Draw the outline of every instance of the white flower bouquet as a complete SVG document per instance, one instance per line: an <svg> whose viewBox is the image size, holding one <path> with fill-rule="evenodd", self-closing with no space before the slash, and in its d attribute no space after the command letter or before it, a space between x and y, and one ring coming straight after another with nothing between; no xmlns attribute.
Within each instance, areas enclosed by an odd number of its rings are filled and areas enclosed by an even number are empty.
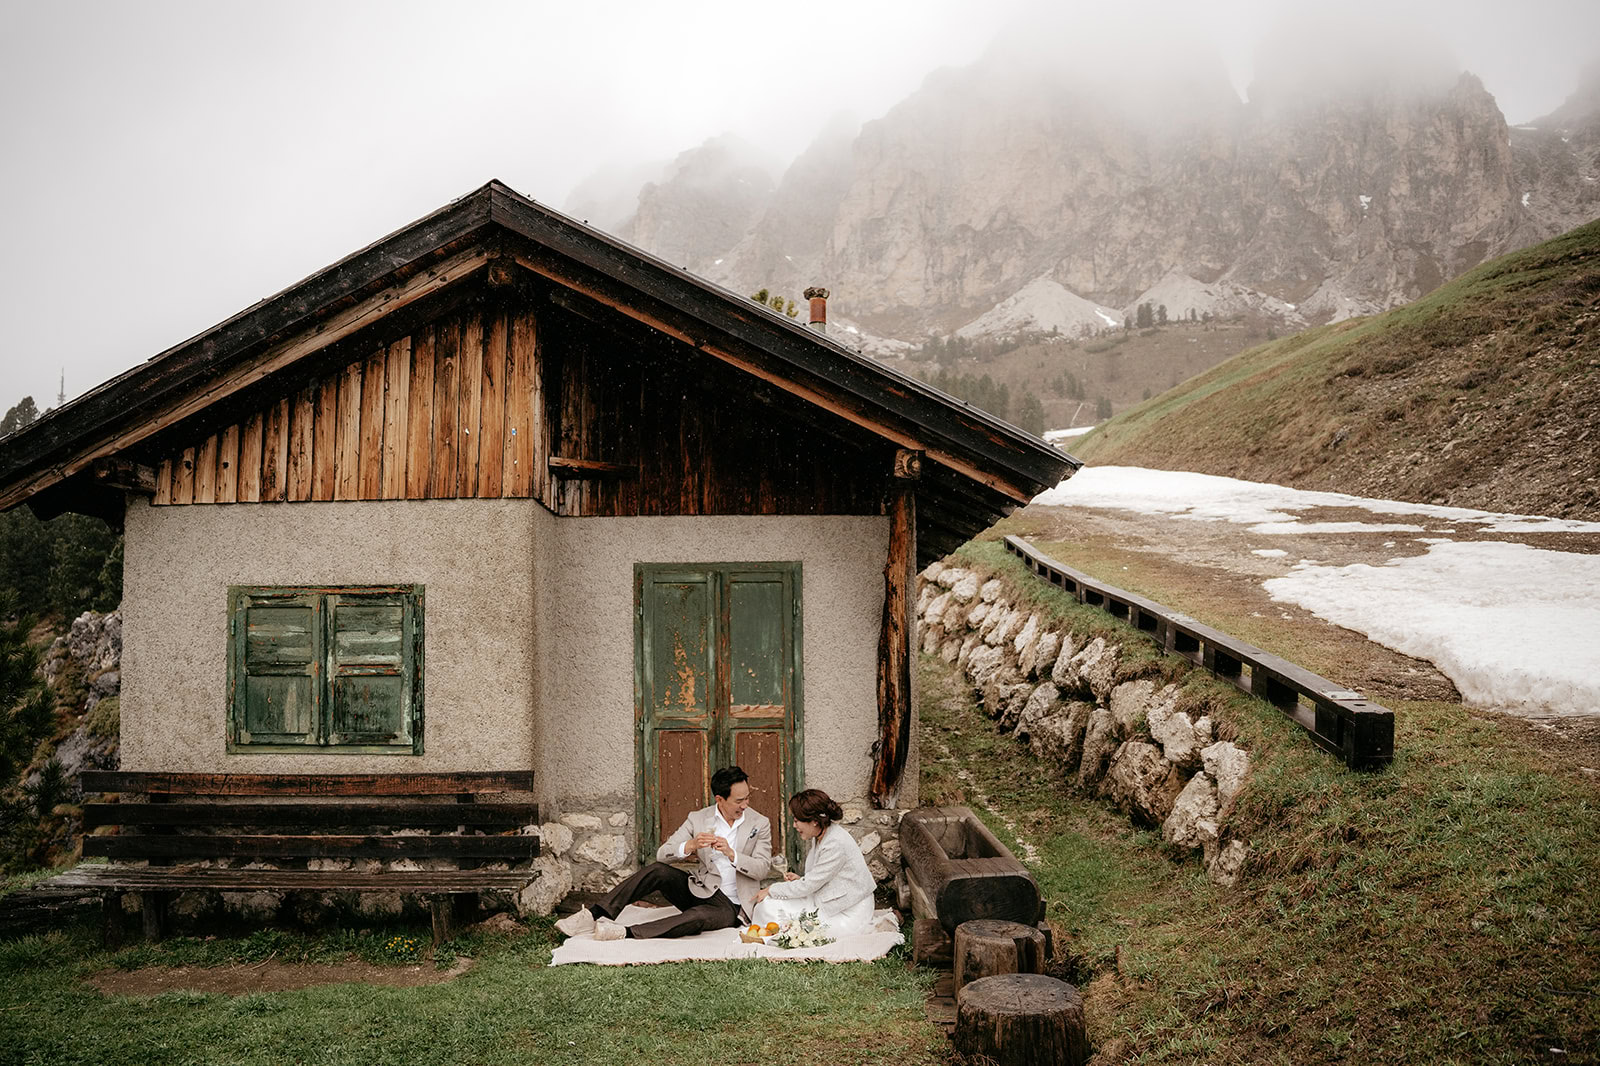
<svg viewBox="0 0 1600 1066"><path fill-rule="evenodd" d="M812 910L787 923L769 942L778 947L788 949L815 947L834 942L834 938L828 935L828 926L820 921L817 910Z"/></svg>

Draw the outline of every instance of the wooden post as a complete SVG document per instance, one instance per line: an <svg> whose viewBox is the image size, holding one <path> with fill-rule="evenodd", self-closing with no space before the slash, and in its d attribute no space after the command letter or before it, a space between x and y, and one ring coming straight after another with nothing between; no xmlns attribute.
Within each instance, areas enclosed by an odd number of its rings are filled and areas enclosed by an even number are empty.
<svg viewBox="0 0 1600 1066"><path fill-rule="evenodd" d="M1083 1004L1076 987L1057 979L1037 974L1005 974L978 979L957 991L957 1017L954 1040L956 1051L974 1059L1002 1066L1083 1066L1089 1056Z"/></svg>
<svg viewBox="0 0 1600 1066"><path fill-rule="evenodd" d="M955 931L954 986L957 991L973 981L998 974L1013 973L1042 974L1045 963L1045 936L1035 927L1013 922L990 920L976 920L963 923Z"/></svg>
<svg viewBox="0 0 1600 1066"><path fill-rule="evenodd" d="M916 566L916 482L920 475L922 453L900 448L895 454L889 502L890 537L884 573L885 590L879 649L878 678L879 737L876 743L871 792L873 805L885 809L894 809L911 742L912 697L912 660L916 644L914 615L911 608Z"/></svg>

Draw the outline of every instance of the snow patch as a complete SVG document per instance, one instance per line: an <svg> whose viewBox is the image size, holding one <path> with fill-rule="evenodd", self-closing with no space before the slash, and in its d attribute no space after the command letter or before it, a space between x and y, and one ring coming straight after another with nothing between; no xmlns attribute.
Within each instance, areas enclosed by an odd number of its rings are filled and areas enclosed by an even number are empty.
<svg viewBox="0 0 1600 1066"><path fill-rule="evenodd" d="M1175 268L1170 270L1153 286L1137 297L1125 311L1126 316L1135 317L1139 306L1148 302L1153 308L1163 306L1167 308L1169 321L1187 320L1191 311L1200 319L1208 312L1215 317L1223 317L1248 311L1275 315L1291 325L1302 326L1306 324L1293 305L1252 289L1225 280L1207 284Z"/></svg>
<svg viewBox="0 0 1600 1066"><path fill-rule="evenodd" d="M1054 330L1070 337L1090 335L1109 326L1120 327L1123 319L1116 311L1080 297L1053 280L1046 274L1035 279L982 315L956 330L960 337L1005 336L1029 331L1050 332Z"/></svg>
<svg viewBox="0 0 1600 1066"><path fill-rule="evenodd" d="M1358 196L1361 208L1365 212L1368 208L1372 200L1372 196L1363 194Z"/></svg>
<svg viewBox="0 0 1600 1066"><path fill-rule="evenodd" d="M1306 532L1305 524L1292 531L1287 526L1299 522L1294 512L1320 507L1359 508L1384 516L1417 516L1504 533L1553 532L1600 533L1600 523L1535 516L1497 513L1457 507L1373 499L1342 493L1304 490L1197 473L1114 466L1090 466L1036 497L1033 502L1044 505L1089 506L1130 510L1146 514L1166 514L1186 519L1230 522L1254 527L1265 524L1282 525L1272 532ZM1322 523L1329 532L1343 532L1345 523Z"/></svg>
<svg viewBox="0 0 1600 1066"><path fill-rule="evenodd" d="M1351 628L1388 647L1433 662L1472 703L1528 713L1590 715L1600 703L1600 659L1591 636L1600 629L1600 556L1551 551L1517 543L1434 543L1425 555L1391 560L1387 565L1309 566L1263 584L1274 600L1298 605L1335 624Z"/></svg>
<svg viewBox="0 0 1600 1066"><path fill-rule="evenodd" d="M1529 205L1531 196L1531 192L1524 192L1521 197L1521 205L1526 209Z"/></svg>
<svg viewBox="0 0 1600 1066"><path fill-rule="evenodd" d="M1043 439L1051 443L1080 436L1090 432L1096 427L1089 426L1047 430L1043 435Z"/></svg>
<svg viewBox="0 0 1600 1066"><path fill-rule="evenodd" d="M1267 558L1274 558L1285 557L1288 553L1282 549L1254 549L1251 554Z"/></svg>

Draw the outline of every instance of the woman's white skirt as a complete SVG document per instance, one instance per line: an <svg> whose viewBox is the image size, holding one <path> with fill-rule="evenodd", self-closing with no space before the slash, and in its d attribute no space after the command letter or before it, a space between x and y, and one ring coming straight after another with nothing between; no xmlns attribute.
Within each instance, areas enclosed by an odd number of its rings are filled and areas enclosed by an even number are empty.
<svg viewBox="0 0 1600 1066"><path fill-rule="evenodd" d="M801 914L814 910L819 911L819 919L828 926L829 932L834 938L864 934L871 930L874 898L870 895L842 909L817 904L813 897L809 896L792 899L778 899L769 896L755 907L752 917L753 924L762 925L771 922L785 923L798 918Z"/></svg>

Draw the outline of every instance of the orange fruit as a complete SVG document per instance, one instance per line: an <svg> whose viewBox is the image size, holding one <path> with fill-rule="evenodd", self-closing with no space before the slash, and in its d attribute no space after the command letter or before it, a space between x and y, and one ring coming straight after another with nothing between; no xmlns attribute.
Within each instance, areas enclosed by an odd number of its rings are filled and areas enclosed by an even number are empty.
<svg viewBox="0 0 1600 1066"><path fill-rule="evenodd" d="M753 924L748 927L748 935L754 936L758 936L762 934L762 930L760 926Z"/></svg>
<svg viewBox="0 0 1600 1066"><path fill-rule="evenodd" d="M780 926L777 922L768 922L765 927L765 933L768 935L776 934L779 930Z"/></svg>

